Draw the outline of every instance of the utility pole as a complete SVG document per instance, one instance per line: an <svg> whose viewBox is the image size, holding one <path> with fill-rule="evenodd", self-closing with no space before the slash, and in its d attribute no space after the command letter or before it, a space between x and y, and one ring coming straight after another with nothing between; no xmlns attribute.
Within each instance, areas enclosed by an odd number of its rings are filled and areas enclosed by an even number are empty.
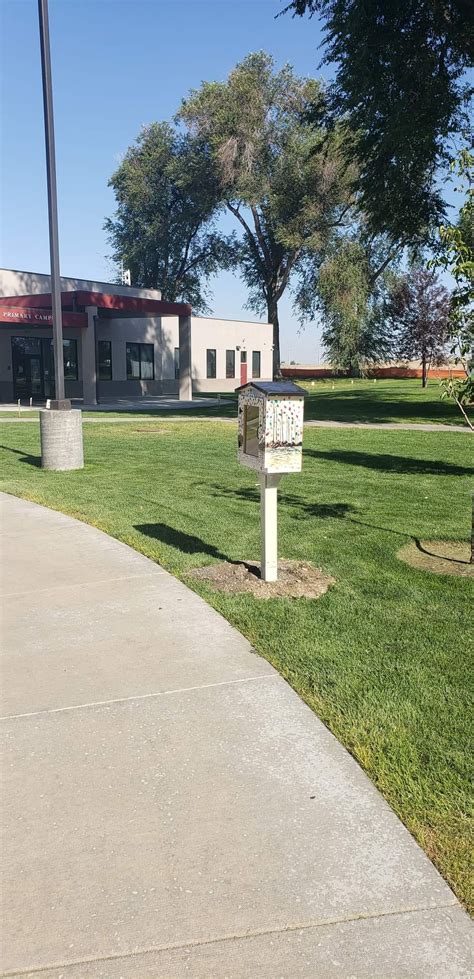
<svg viewBox="0 0 474 979"><path fill-rule="evenodd" d="M55 377L55 407L70 408L70 402L65 402L61 295L57 198L55 150L53 104L48 7L48 0L38 0L43 92L47 180L50 252L52 309L53 341Z"/></svg>
<svg viewBox="0 0 474 979"><path fill-rule="evenodd" d="M52 84L49 29L48 0L38 0L39 27L41 52L45 134L50 251L51 276L52 317L55 381L55 398L51 401L49 410L40 410L41 462L43 468L60 471L83 468L82 413L71 409L71 401L65 398L61 295L56 177Z"/></svg>

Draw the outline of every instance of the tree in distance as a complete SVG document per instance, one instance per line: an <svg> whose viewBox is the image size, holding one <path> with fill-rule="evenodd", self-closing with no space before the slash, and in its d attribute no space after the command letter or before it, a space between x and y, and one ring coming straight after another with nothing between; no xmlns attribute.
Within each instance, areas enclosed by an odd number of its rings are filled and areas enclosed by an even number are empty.
<svg viewBox="0 0 474 979"><path fill-rule="evenodd" d="M259 313L265 312L273 327L273 358L274 376L280 371L280 347L278 304L286 289L291 289L295 312L299 317L308 310L305 298L328 246L337 231L348 223L355 201L352 189L354 173L344 160L341 151L343 131L336 126L330 133L322 121L326 110L325 94L320 82L297 77L289 65L277 72L271 56L262 52L250 55L234 68L225 82L206 82L185 99L177 117L186 124L194 139L199 140L220 181L220 200L234 217L241 232L238 260L242 277L249 290L248 306Z"/></svg>
<svg viewBox="0 0 474 979"><path fill-rule="evenodd" d="M216 225L220 196L219 183L205 144L167 123L155 123L144 128L109 181L115 193L118 208L113 218L107 219L105 226L113 251L112 258L118 266L122 263L130 270L132 284L140 287L161 289L164 300L171 301L182 300L190 303L197 312L209 312L207 283L219 268L227 267L235 253L232 237L221 234Z"/></svg>
<svg viewBox="0 0 474 979"><path fill-rule="evenodd" d="M401 277L392 290L386 312L393 329L396 355L400 360L420 360L422 367L422 387L426 386L429 369L433 366L439 366L447 361L446 351L449 334L450 299L448 291L438 282L433 271L417 266L412 269L408 275Z"/></svg>
<svg viewBox="0 0 474 979"><path fill-rule="evenodd" d="M337 241L329 251L319 270L317 287L318 303L323 319L322 340L330 362L336 369L345 371L351 376L364 376L371 364L392 360L393 355L393 339L390 325L384 312L390 284L394 281L393 262L389 267L385 263L384 242L371 241L358 233Z"/></svg>
<svg viewBox="0 0 474 979"><path fill-rule="evenodd" d="M440 224L445 215L445 204L436 179L437 172L448 165L454 140L468 125L466 118L469 90L462 76L473 60L472 6L465 0L292 0L282 13L319 15L323 26L325 54L322 63L336 68L335 82L331 89L332 111L337 119L346 117L349 137L343 146L347 159L358 163L357 186L360 204L373 231L389 234L392 240L409 244L426 241L432 228Z"/></svg>

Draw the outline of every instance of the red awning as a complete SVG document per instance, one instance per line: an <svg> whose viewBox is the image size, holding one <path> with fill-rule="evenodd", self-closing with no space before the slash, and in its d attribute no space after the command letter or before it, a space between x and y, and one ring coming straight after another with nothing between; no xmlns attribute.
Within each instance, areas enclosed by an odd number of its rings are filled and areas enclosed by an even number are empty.
<svg viewBox="0 0 474 979"><path fill-rule="evenodd" d="M133 312L139 315L160 316L191 315L191 305L183 303L172 303L161 300L157 300L112 294L79 291L75 293L77 306L95 306L106 309L128 312Z"/></svg>
<svg viewBox="0 0 474 979"><path fill-rule="evenodd" d="M170 316L191 315L191 305L184 303L173 303L157 300L128 296L95 292L77 291L61 292L61 303L63 309L71 309L75 311L79 308L83 309L88 306L95 306L101 309L126 313L138 316ZM51 310L52 304L51 293L33 295L9 297L0 297L0 307L7 306L11 308L43 308Z"/></svg>

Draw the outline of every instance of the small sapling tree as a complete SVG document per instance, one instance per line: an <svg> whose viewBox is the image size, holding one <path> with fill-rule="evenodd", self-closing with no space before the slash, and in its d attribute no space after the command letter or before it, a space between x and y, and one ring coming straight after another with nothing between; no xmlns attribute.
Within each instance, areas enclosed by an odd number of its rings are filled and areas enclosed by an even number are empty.
<svg viewBox="0 0 474 979"><path fill-rule="evenodd" d="M387 314L394 332L395 348L397 357L402 360L420 360L422 369L422 387L426 386L429 369L433 366L438 366L446 362L446 347L449 336L450 297L448 292L437 280L434 272L419 266L413 268L408 275L401 277L392 290L387 307Z"/></svg>

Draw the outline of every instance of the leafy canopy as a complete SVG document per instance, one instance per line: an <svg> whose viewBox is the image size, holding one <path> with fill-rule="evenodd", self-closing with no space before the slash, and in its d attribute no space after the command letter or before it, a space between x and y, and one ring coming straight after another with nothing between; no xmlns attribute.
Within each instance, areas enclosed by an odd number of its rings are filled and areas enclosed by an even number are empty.
<svg viewBox="0 0 474 979"><path fill-rule="evenodd" d="M206 284L212 275L231 260L233 253L232 239L219 233L216 227L216 216L219 206L219 182L204 144L166 123L155 123L143 129L134 145L129 148L122 162L109 181L115 193L118 208L113 218L106 221L105 226L113 251L113 259L130 269L132 284L147 288L160 288L164 298L169 301L182 300L191 303L195 311L208 312Z"/></svg>
<svg viewBox="0 0 474 979"><path fill-rule="evenodd" d="M452 170L460 179L461 183L457 190L465 190L465 199L455 224L445 224L440 227L437 254L429 265L448 271L456 282L451 298L450 327L451 337L454 343L453 354L459 354L467 370L473 359L474 333L474 200L473 177L474 157L467 149L463 149L457 161L452 164Z"/></svg>
<svg viewBox="0 0 474 979"><path fill-rule="evenodd" d="M437 169L449 159L448 139L463 129L468 92L461 76L473 57L472 6L465 0L301 0L293 0L285 9L294 15L319 14L323 24L325 53L322 64L336 65L335 83L332 88L332 108L336 116L345 115L350 135L345 147L348 159L357 159L360 166L358 185L361 205L374 232L388 232L393 240L411 243L425 239L430 227L441 222L445 213L445 205L436 182Z"/></svg>
<svg viewBox="0 0 474 979"><path fill-rule="evenodd" d="M338 127L330 133L322 123L326 98L322 85L313 79L299 78L288 65L277 72L272 58L263 51L248 56L232 71L226 82L206 82L183 102L179 115L195 138L202 142L219 176L221 200L236 219L241 231L239 258L241 274L249 289L248 305L259 312L265 310L274 326L274 368L279 369L278 301L291 281L301 283L321 256L336 228L344 224L354 203L351 187L352 172L344 162L341 152L342 133ZM301 312L297 288L293 295L296 313Z"/></svg>
<svg viewBox="0 0 474 979"><path fill-rule="evenodd" d="M431 267L441 268L451 274L455 282L455 287L452 293L449 321L449 333L451 344L451 353L463 367L465 374L464 378L451 377L442 382L443 392L442 397L448 397L455 401L470 427L474 428L463 406L474 403L474 202L473 175L474 157L465 147L461 152L457 161L452 164L452 169L462 181L457 190L465 189L465 197L456 225L441 225L439 245L436 256L430 263Z"/></svg>
<svg viewBox="0 0 474 979"><path fill-rule="evenodd" d="M350 374L363 375L371 364L392 358L392 339L384 313L384 306L388 285L394 273L385 269L379 273L379 269L383 262L381 253L383 242L371 242L359 232L337 241L326 257L320 269L317 286L319 306L323 314L323 324L322 339L331 364L338 369L347 370Z"/></svg>

